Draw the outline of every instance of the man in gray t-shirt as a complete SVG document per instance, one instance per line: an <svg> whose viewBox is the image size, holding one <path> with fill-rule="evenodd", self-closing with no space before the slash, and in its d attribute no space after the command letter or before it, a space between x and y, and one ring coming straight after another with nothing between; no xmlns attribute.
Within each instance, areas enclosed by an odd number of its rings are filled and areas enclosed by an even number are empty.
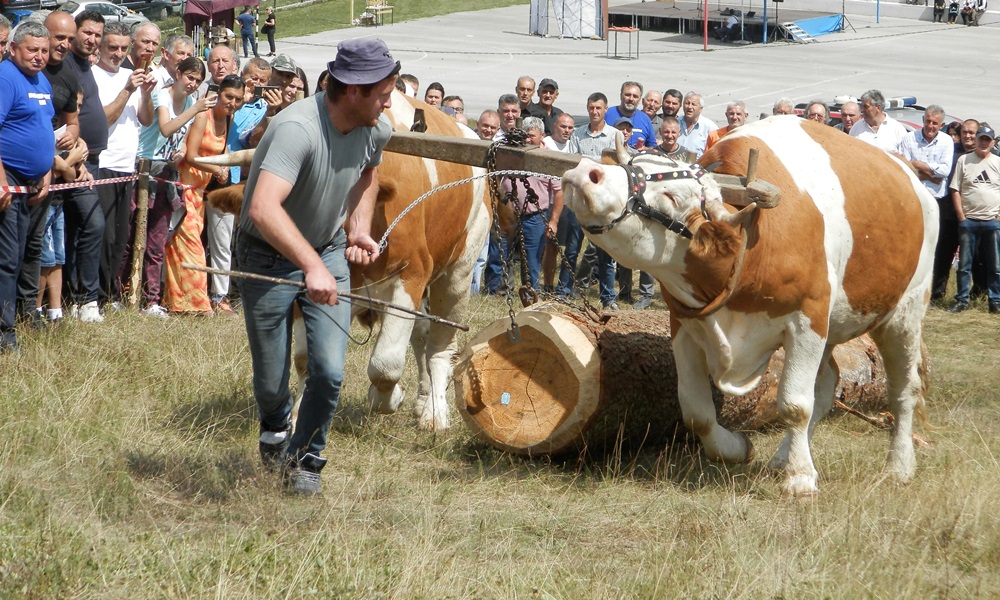
<svg viewBox="0 0 1000 600"><path fill-rule="evenodd" d="M247 184L240 218L241 232L236 251L244 271L304 283L305 293L298 287L247 279L240 285L252 361L254 390L260 422L259 450L266 465L283 469L286 485L293 493L314 494L321 492L320 472L327 461L319 457L326 444L326 435L339 400L350 321L350 306L338 302L338 289L349 289L349 262L367 266L379 256L378 244L369 234L378 186L377 169L392 128L381 112L390 106L390 98L400 66L380 39L358 39L341 42L336 59L328 65L330 76L326 92L293 104L274 118L257 149ZM293 304L301 310L308 350L308 373L293 434L291 428L292 399L288 383ZM351 234L342 229L346 220Z"/></svg>

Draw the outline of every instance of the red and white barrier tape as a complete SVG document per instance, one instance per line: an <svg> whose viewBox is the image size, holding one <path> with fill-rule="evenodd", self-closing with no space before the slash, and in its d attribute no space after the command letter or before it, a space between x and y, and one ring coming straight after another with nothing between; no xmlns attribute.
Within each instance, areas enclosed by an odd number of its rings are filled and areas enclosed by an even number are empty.
<svg viewBox="0 0 1000 600"><path fill-rule="evenodd" d="M81 188L134 181L138 180L138 175L127 176L88 181L53 184L49 186L49 192L56 191ZM37 188L26 186L10 186L2 185L0 190L11 193L32 193L37 192ZM150 177L150 179L160 182L172 184L182 190L190 189L203 190L194 186L170 180L154 177Z"/></svg>

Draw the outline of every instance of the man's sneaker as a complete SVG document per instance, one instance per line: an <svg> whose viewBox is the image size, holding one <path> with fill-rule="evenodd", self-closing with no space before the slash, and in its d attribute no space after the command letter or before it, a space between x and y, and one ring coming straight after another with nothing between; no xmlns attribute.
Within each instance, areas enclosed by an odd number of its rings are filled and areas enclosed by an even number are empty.
<svg viewBox="0 0 1000 600"><path fill-rule="evenodd" d="M141 311L142 315L154 317L162 319L168 319L169 317L168 310L165 308L157 304L151 304L145 309Z"/></svg>
<svg viewBox="0 0 1000 600"><path fill-rule="evenodd" d="M45 313L43 308L39 307L24 312L19 315L19 319L23 324L32 329L42 329L46 326Z"/></svg>
<svg viewBox="0 0 1000 600"><path fill-rule="evenodd" d="M638 310L643 310L647 309L651 306L652 302L651 298L647 296L641 296L633 305L633 309Z"/></svg>
<svg viewBox="0 0 1000 600"><path fill-rule="evenodd" d="M285 484L287 492L298 495L316 495L322 492L320 473L327 463L326 459L321 458L314 454L309 453L297 460L290 461L285 474Z"/></svg>
<svg viewBox="0 0 1000 600"><path fill-rule="evenodd" d="M66 308L66 314L69 318L74 320L79 318L79 305L75 303L70 303Z"/></svg>
<svg viewBox="0 0 1000 600"><path fill-rule="evenodd" d="M949 308L947 312L952 313L956 313L963 312L970 309L969 303L965 302L957 301Z"/></svg>
<svg viewBox="0 0 1000 600"><path fill-rule="evenodd" d="M281 469L285 464L286 459L285 454L289 444L290 433L290 427L287 426L283 429L278 431L269 431L263 430L265 425L261 424L261 432L259 440L259 450L262 462L268 469L275 472Z"/></svg>
<svg viewBox="0 0 1000 600"><path fill-rule="evenodd" d="M91 323L103 323L105 318L101 315L96 301L91 301L81 306L79 310L79 318L82 322Z"/></svg>
<svg viewBox="0 0 1000 600"><path fill-rule="evenodd" d="M607 310L616 311L620 310L618 304L615 300L610 302L603 305L603 309Z"/></svg>

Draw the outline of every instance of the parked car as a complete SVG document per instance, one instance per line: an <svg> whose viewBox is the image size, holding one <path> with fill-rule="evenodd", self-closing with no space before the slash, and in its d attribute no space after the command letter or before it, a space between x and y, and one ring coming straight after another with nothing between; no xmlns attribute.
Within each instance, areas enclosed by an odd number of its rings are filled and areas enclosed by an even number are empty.
<svg viewBox="0 0 1000 600"><path fill-rule="evenodd" d="M150 19L162 19L172 15L178 15L183 14L185 0L108 0L115 4L136 12L144 14Z"/></svg>
<svg viewBox="0 0 1000 600"><path fill-rule="evenodd" d="M43 9L54 9L58 7L58 0L0 0L0 13L7 15L19 10L33 11Z"/></svg>
<svg viewBox="0 0 1000 600"><path fill-rule="evenodd" d="M94 10L103 16L107 22L111 22L120 21L130 26L149 21L146 16L139 14L117 5L103 0L69 0L59 7L59 9L70 13L75 17L82 12L86 10Z"/></svg>
<svg viewBox="0 0 1000 600"><path fill-rule="evenodd" d="M916 97L909 96L907 97L898 97L886 98L886 104L885 111L887 115L898 121L909 131L919 130L923 127L923 116L925 107L916 103ZM829 117L828 124L835 126L841 122L840 109L843 103L850 101L860 102L857 98L849 96L838 96L831 102L827 104L829 111ZM808 103L800 103L795 106L795 115L804 116ZM946 114L944 120L945 125L955 121L961 122L963 119Z"/></svg>

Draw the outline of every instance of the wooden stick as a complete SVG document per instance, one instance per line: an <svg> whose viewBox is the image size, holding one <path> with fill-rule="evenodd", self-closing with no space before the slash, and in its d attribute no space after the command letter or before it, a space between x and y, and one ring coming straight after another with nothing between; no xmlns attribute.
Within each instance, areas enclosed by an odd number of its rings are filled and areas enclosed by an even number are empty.
<svg viewBox="0 0 1000 600"><path fill-rule="evenodd" d="M462 331L469 331L469 326L444 319L440 317L369 297L346 292L338 292L339 297L368 304L389 310L394 310L458 329ZM235 278L250 279L297 287L304 290L306 286L304 282L295 281L252 273L219 269L186 263L181 263L181 267L212 274L223 275Z"/></svg>
<svg viewBox="0 0 1000 600"><path fill-rule="evenodd" d="M759 153L759 148L751 148L749 152L747 173L745 186L748 186L756 180L756 175Z"/></svg>
<svg viewBox="0 0 1000 600"><path fill-rule="evenodd" d="M138 165L138 179L136 183L137 196L137 211L132 250L132 261L129 280L129 293L127 299L127 305L138 306L141 297L142 279L142 269L147 236L149 171L151 161L147 159L140 159Z"/></svg>

